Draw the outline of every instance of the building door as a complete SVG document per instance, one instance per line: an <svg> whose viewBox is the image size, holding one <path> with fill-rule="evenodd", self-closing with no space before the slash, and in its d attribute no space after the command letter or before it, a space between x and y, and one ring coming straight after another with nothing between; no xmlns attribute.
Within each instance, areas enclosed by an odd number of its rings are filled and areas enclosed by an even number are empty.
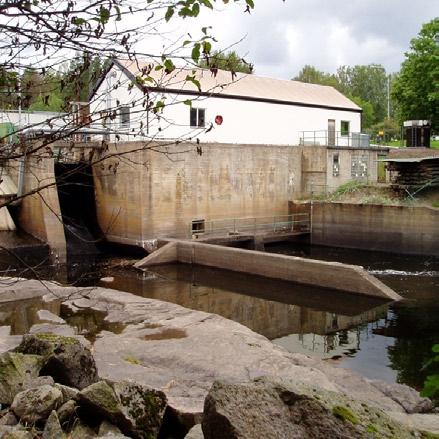
<svg viewBox="0 0 439 439"><path fill-rule="evenodd" d="M331 119L328 119L328 146L335 146L335 133L336 135L335 126L335 120Z"/></svg>

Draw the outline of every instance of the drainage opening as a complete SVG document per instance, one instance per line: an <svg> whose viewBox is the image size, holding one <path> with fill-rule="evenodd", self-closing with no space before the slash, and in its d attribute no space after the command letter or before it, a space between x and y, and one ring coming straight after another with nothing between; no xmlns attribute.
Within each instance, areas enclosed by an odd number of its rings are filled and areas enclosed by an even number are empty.
<svg viewBox="0 0 439 439"><path fill-rule="evenodd" d="M96 255L99 253L98 244L102 240L103 236L97 221L93 175L92 169L90 165L82 163L73 164L57 163L55 166L55 173L60 206L67 244L67 258L82 255Z"/></svg>

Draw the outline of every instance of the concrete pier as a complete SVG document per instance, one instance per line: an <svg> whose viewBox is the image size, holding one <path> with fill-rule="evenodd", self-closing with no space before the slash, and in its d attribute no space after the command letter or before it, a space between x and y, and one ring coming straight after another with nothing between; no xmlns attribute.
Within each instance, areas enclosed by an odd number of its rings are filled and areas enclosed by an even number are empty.
<svg viewBox="0 0 439 439"><path fill-rule="evenodd" d="M329 262L241 249L181 240L169 240L164 246L138 262L135 266L140 269L155 265L175 262L202 265L289 281L344 291L387 300L401 300L400 296L373 276L367 273L363 267L335 262Z"/></svg>

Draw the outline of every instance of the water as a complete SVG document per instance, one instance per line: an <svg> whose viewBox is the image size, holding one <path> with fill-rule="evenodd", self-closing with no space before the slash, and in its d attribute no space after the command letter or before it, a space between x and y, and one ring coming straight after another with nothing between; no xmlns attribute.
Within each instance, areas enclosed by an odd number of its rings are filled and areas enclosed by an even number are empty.
<svg viewBox="0 0 439 439"><path fill-rule="evenodd" d="M403 301L390 305L382 301L320 288L316 288L211 268L178 264L154 267L154 271L141 272L122 265L128 261L122 259L108 258L94 263L77 261L64 270L38 272L45 278L56 278L64 282L76 281L80 285L98 285L130 292L140 296L173 302L189 308L218 314L243 324L289 350L319 357L340 366L357 371L368 377L404 383L420 389L429 370L421 369L430 356L431 346L439 341L439 260L434 258L404 256L381 253L318 247L300 247L285 244L268 246L267 251L362 265L404 297ZM32 302L0 306L0 325L13 323L13 333L23 333L35 322L36 311L41 304ZM71 316L64 315L77 330L93 339L100 330L120 331L124 329L106 327L102 315ZM98 281L102 277L113 277L111 282Z"/></svg>

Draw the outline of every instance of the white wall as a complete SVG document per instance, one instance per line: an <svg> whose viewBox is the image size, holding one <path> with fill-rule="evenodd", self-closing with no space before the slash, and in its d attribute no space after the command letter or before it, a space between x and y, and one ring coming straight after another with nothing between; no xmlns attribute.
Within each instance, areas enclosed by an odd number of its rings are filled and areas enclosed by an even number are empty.
<svg viewBox="0 0 439 439"><path fill-rule="evenodd" d="M150 126L149 135L160 139L199 138L201 142L235 143L240 144L259 144L298 145L302 131L326 131L328 126L328 119L336 119L336 131L340 131L341 121L350 121L350 132L361 132L361 116L358 112L305 107L221 98L168 94L164 96L157 94L150 96L153 101L164 99L166 106L159 118L150 111ZM144 125L144 135L146 131L146 112L143 105L145 98L137 86L128 91L129 79L114 65L115 77L111 77L111 85L107 85L109 74L97 91L95 99L91 104L92 113L120 105L135 103L131 110L131 134L140 134L140 120ZM193 107L206 109L206 129L212 122L214 128L206 134L203 129L194 129L190 127L190 108L182 102L188 99L193 99ZM216 115L223 116L223 124L219 126L213 123ZM113 123L113 128L120 129L118 116ZM111 100L107 101L107 90L111 90ZM320 144L325 144L325 136L323 132ZM112 89L116 83L121 83L116 89Z"/></svg>
<svg viewBox="0 0 439 439"><path fill-rule="evenodd" d="M0 111L0 123L10 122L19 128L21 122L21 127L32 125L41 124L45 124L47 120L58 120L66 114L62 113L41 111L27 111L23 110L20 117L19 111Z"/></svg>

